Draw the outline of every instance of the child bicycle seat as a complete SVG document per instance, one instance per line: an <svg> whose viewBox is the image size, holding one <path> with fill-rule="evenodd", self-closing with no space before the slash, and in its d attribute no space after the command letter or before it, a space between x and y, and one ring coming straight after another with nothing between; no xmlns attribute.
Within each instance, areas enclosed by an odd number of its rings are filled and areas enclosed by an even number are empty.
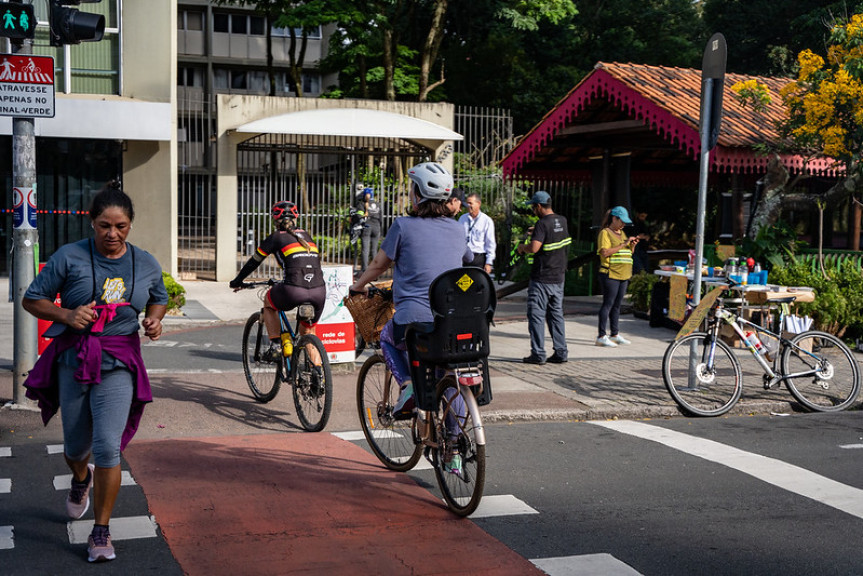
<svg viewBox="0 0 863 576"><path fill-rule="evenodd" d="M487 358L489 354L489 325L493 317L496 304L496 296L491 278L483 269L476 267L463 267L444 272L433 281L429 289L429 299L434 321L432 326L409 325L405 338L411 362L411 373L418 405L422 409L433 409L435 398L434 381L434 365L450 366L476 363ZM487 366L483 369L487 376Z"/></svg>
<svg viewBox="0 0 863 576"><path fill-rule="evenodd" d="M438 276L429 287L429 298L435 324L431 331L408 330L407 342L413 357L424 362L443 364L470 362L486 358L489 354L489 325L493 317L496 301L496 296L491 278L482 268L467 267L450 270Z"/></svg>

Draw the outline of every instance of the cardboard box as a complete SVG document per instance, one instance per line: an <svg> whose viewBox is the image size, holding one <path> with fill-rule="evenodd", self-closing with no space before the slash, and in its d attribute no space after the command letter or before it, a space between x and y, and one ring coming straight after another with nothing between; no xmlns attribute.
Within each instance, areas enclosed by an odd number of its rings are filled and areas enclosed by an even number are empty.
<svg viewBox="0 0 863 576"><path fill-rule="evenodd" d="M743 294L748 303L759 305L767 303L768 301L792 297L794 297L793 303L808 302L813 302L815 299L815 293L811 291L790 291L785 290L781 291L748 291Z"/></svg>
<svg viewBox="0 0 863 576"><path fill-rule="evenodd" d="M744 347L740 338L730 325L724 324L720 326L719 337L721 340L733 348L740 348Z"/></svg>

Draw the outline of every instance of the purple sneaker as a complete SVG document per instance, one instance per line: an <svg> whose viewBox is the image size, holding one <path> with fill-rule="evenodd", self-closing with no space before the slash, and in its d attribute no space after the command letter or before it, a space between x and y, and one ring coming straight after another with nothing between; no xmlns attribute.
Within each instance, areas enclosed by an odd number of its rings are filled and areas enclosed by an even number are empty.
<svg viewBox="0 0 863 576"><path fill-rule="evenodd" d="M80 519L88 511L90 502L89 495L94 479L94 464L88 464L88 478L83 482L79 483L72 478L71 487L66 500L66 507L68 516L73 519Z"/></svg>
<svg viewBox="0 0 863 576"><path fill-rule="evenodd" d="M115 550L112 544L110 535L108 531L95 528L88 538L88 561L92 563L95 562L102 562L112 560L116 558Z"/></svg>

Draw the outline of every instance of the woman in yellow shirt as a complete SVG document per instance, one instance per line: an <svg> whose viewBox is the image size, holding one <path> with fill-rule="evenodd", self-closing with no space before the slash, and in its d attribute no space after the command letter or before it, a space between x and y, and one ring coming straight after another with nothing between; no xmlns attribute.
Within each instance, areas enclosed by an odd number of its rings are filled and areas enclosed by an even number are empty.
<svg viewBox="0 0 863 576"><path fill-rule="evenodd" d="M603 295L603 301L599 313L597 346L615 347L620 344L631 344L619 334L619 317L621 304L626 293L629 280L632 275L632 250L638 241L637 237L628 238L623 231L624 225L632 223L626 208L618 206L608 211L605 216L602 229L599 234L597 253L600 257L599 280ZM610 323L610 338L607 334L606 329Z"/></svg>

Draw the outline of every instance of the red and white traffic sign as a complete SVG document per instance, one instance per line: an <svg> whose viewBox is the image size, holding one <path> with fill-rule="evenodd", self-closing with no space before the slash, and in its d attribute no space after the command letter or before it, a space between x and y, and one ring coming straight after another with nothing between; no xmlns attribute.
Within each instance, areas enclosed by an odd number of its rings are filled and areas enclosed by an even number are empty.
<svg viewBox="0 0 863 576"><path fill-rule="evenodd" d="M0 54L0 116L27 117L55 117L54 62L52 57L29 55Z"/></svg>

